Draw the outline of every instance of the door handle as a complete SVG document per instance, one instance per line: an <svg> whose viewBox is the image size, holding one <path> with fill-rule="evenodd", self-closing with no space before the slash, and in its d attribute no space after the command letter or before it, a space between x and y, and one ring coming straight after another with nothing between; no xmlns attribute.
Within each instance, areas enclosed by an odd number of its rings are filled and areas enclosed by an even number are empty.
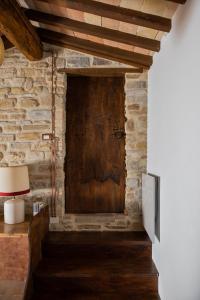
<svg viewBox="0 0 200 300"><path fill-rule="evenodd" d="M114 129L114 133L113 134L115 138L120 139L124 138L126 135L125 131L120 129L118 130Z"/></svg>

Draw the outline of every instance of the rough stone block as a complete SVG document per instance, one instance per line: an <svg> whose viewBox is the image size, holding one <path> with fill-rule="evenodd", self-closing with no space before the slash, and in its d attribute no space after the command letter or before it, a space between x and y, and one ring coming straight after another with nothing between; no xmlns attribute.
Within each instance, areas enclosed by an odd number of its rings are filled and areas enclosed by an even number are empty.
<svg viewBox="0 0 200 300"><path fill-rule="evenodd" d="M40 164L39 167L39 171L43 173L47 173L48 171L48 174L51 170L51 165L49 164Z"/></svg>
<svg viewBox="0 0 200 300"><path fill-rule="evenodd" d="M128 79L130 80L126 80L125 88L126 90L129 89L146 89L147 85L147 82L145 81L140 81L134 80Z"/></svg>
<svg viewBox="0 0 200 300"><path fill-rule="evenodd" d="M55 97L55 101L56 107L60 108L59 109L63 108L64 104L65 106L64 101L64 97L59 95L56 95Z"/></svg>
<svg viewBox="0 0 200 300"><path fill-rule="evenodd" d="M30 108L39 106L39 103L37 99L29 98L23 98L25 99L20 99L19 102L19 106L25 108Z"/></svg>
<svg viewBox="0 0 200 300"><path fill-rule="evenodd" d="M30 183L31 189L36 189L40 190L41 189L45 189L49 187L50 187L50 182L44 181L45 180L39 181L34 180L36 179L32 180L30 178Z"/></svg>
<svg viewBox="0 0 200 300"><path fill-rule="evenodd" d="M90 224L86 224L84 225L79 225L77 226L79 230L84 231L85 230L86 231L90 231L95 230L93 231L100 230L101 229L101 225L94 225Z"/></svg>
<svg viewBox="0 0 200 300"><path fill-rule="evenodd" d="M3 126L3 130L5 133L10 132L15 133L21 131L21 126L17 125L8 125L10 124Z"/></svg>
<svg viewBox="0 0 200 300"><path fill-rule="evenodd" d="M26 156L29 162L30 161L43 161L44 159L44 153L42 152L34 151L30 151L32 152L28 152L26 155ZM47 177L40 174L41 178L39 179L42 180L46 181L47 179Z"/></svg>
<svg viewBox="0 0 200 300"><path fill-rule="evenodd" d="M80 56L82 57L71 57L67 58L67 59L66 63L68 67L89 67L90 65L90 57L84 56Z"/></svg>
<svg viewBox="0 0 200 300"><path fill-rule="evenodd" d="M25 82L23 86L25 91L30 91L32 89L33 85L33 79L29 77L30 78L26 78L25 81Z"/></svg>
<svg viewBox="0 0 200 300"><path fill-rule="evenodd" d="M98 223L102 224L103 223L114 222L115 220L115 215L109 214L110 215L102 214L103 215L97 214L93 215L91 214L87 215L83 214L85 215L78 215L75 217L75 221L76 223L85 224L93 224Z"/></svg>
<svg viewBox="0 0 200 300"><path fill-rule="evenodd" d="M23 68L22 71L23 76L28 77L44 76L45 74L45 69L35 69L31 67L32 68Z"/></svg>
<svg viewBox="0 0 200 300"><path fill-rule="evenodd" d="M40 68L45 68L45 69L49 67L49 63L46 61L41 61L37 62L31 62L31 67L33 68L37 68L42 69Z"/></svg>
<svg viewBox="0 0 200 300"><path fill-rule="evenodd" d="M129 89L125 90L126 97L130 97L133 96L141 99L146 96L146 90L142 89L138 89L132 88L134 89Z"/></svg>
<svg viewBox="0 0 200 300"><path fill-rule="evenodd" d="M23 130L39 131L50 131L51 127L50 125L46 124L47 125L43 124L44 125L40 124L34 124L32 125L25 125L23 126Z"/></svg>
<svg viewBox="0 0 200 300"><path fill-rule="evenodd" d="M0 167L8 167L8 163L4 162L1 162L0 165ZM0 209L2 206L2 209L1 209L3 212L3 203L0 203ZM4 200L8 200L3 197L1 198L2 202Z"/></svg>
<svg viewBox="0 0 200 300"><path fill-rule="evenodd" d="M126 146L125 144L126 149L126 153L127 155L127 151L135 149L135 142L136 138L132 140L132 139L126 137Z"/></svg>
<svg viewBox="0 0 200 300"><path fill-rule="evenodd" d="M59 95L65 95L66 90L65 89L65 88L58 86L56 89L56 94Z"/></svg>
<svg viewBox="0 0 200 300"><path fill-rule="evenodd" d="M25 142L16 142L14 143L10 143L10 149L13 150L23 150L25 151L30 150L33 143L29 142L23 143Z"/></svg>
<svg viewBox="0 0 200 300"><path fill-rule="evenodd" d="M44 95L39 95L38 101L39 101L40 106L42 106L50 108L52 103L52 95L49 93Z"/></svg>
<svg viewBox="0 0 200 300"><path fill-rule="evenodd" d="M127 106L127 110L139 111L140 109L140 105L138 104L132 104Z"/></svg>
<svg viewBox="0 0 200 300"><path fill-rule="evenodd" d="M11 87L11 94L15 95L19 95L24 93L24 89L21 87Z"/></svg>
<svg viewBox="0 0 200 300"><path fill-rule="evenodd" d="M4 121L8 120L8 115L4 112L0 112L0 121Z"/></svg>
<svg viewBox="0 0 200 300"><path fill-rule="evenodd" d="M13 87L22 87L25 81L25 80L22 76L22 78L13 77L15 78L12 77L11 78L5 79L3 81L2 85L3 87L7 87L8 88L12 86Z"/></svg>
<svg viewBox="0 0 200 300"><path fill-rule="evenodd" d="M65 68L66 60L63 58L58 58L60 57L56 58L56 67L59 68Z"/></svg>
<svg viewBox="0 0 200 300"><path fill-rule="evenodd" d="M147 106L142 106L141 109L140 113L141 111L141 114L143 114L147 115Z"/></svg>
<svg viewBox="0 0 200 300"><path fill-rule="evenodd" d="M136 149L141 150L146 150L147 149L147 145L146 141L144 142L142 142L136 143Z"/></svg>
<svg viewBox="0 0 200 300"><path fill-rule="evenodd" d="M140 79L138 78L142 75L141 74L131 73L126 73L125 75L126 81L127 83L127 80L133 79L131 80L135 79L133 80Z"/></svg>
<svg viewBox="0 0 200 300"><path fill-rule="evenodd" d="M147 116L145 115L141 115L141 117L140 115L138 119L141 121L146 122L147 122Z"/></svg>
<svg viewBox="0 0 200 300"><path fill-rule="evenodd" d="M11 113L13 114L9 114L8 118L10 119L8 120L22 120L26 118L26 114L24 113Z"/></svg>
<svg viewBox="0 0 200 300"><path fill-rule="evenodd" d="M2 134L0 138L1 142L7 142L14 141L15 137L15 135L13 134L8 134L10 135L4 134Z"/></svg>
<svg viewBox="0 0 200 300"><path fill-rule="evenodd" d="M140 159L141 155L140 151L136 150L133 150L134 147L132 147L131 150L127 150L126 152L126 156L128 159L132 159L134 161L138 161Z"/></svg>
<svg viewBox="0 0 200 300"><path fill-rule="evenodd" d="M16 135L16 139L19 141L29 141L40 140L41 138L41 134L39 133L33 132L29 132L31 133L24 133L18 134Z"/></svg>
<svg viewBox="0 0 200 300"><path fill-rule="evenodd" d="M42 94L44 96L49 94L49 89L45 86L36 86L33 88L33 92L40 96L40 98Z"/></svg>
<svg viewBox="0 0 200 300"><path fill-rule="evenodd" d="M29 117L33 120L51 120L51 110L33 110L29 112Z"/></svg>
<svg viewBox="0 0 200 300"><path fill-rule="evenodd" d="M112 63L113 62L102 58L94 57L93 60L93 65L98 66L96 65L101 65L105 66L106 65L110 66Z"/></svg>
<svg viewBox="0 0 200 300"><path fill-rule="evenodd" d="M0 144L0 151L4 152L5 151L7 150L7 145L5 144Z"/></svg>
<svg viewBox="0 0 200 300"><path fill-rule="evenodd" d="M46 78L44 77L35 77L34 80L33 84L34 82L34 86L39 86L47 84L46 83Z"/></svg>
<svg viewBox="0 0 200 300"><path fill-rule="evenodd" d="M7 161L11 162L18 161L16 162L23 161L25 157L25 153L23 152L10 152L6 153L5 157Z"/></svg>
<svg viewBox="0 0 200 300"><path fill-rule="evenodd" d="M21 120L25 119L26 113L24 109L19 109L15 108L13 109L9 109L11 110L7 111L9 121L10 120Z"/></svg>
<svg viewBox="0 0 200 300"><path fill-rule="evenodd" d="M11 78L15 77L15 76L17 72L16 68L1 68L0 77L1 78Z"/></svg>
<svg viewBox="0 0 200 300"><path fill-rule="evenodd" d="M12 89L8 88L0 88L0 95L7 95L10 91Z"/></svg>
<svg viewBox="0 0 200 300"><path fill-rule="evenodd" d="M126 133L127 132L133 132L135 128L134 123L134 121L132 120L128 120L125 124Z"/></svg>
<svg viewBox="0 0 200 300"><path fill-rule="evenodd" d="M126 185L127 187L136 188L138 187L138 180L134 179L127 179L126 181Z"/></svg>
<svg viewBox="0 0 200 300"><path fill-rule="evenodd" d="M15 98L7 98L3 99L0 99L0 109L8 109L14 107L16 105L17 99Z"/></svg>
<svg viewBox="0 0 200 300"><path fill-rule="evenodd" d="M132 170L138 170L138 160L135 160L127 156L126 157L126 168L128 172L127 173ZM127 178L129 178L129 174L127 176Z"/></svg>

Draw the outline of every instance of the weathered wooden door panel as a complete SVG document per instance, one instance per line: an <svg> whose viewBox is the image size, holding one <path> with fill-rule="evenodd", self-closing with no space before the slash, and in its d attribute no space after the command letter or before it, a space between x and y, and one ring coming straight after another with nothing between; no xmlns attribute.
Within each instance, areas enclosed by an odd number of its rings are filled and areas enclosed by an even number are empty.
<svg viewBox="0 0 200 300"><path fill-rule="evenodd" d="M69 77L68 82L66 108L67 112L66 121L66 162L65 166L66 176L66 213L102 213L123 212L125 199L125 142L124 125L125 121L124 102L124 78L86 77Z"/></svg>

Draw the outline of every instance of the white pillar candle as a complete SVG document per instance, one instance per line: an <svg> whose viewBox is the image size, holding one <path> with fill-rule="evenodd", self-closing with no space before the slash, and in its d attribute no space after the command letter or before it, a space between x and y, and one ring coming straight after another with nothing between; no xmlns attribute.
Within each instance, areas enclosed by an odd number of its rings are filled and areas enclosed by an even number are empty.
<svg viewBox="0 0 200 300"><path fill-rule="evenodd" d="M13 199L5 201L4 206L4 222L7 224L14 224L24 222L25 214L24 204L24 200L20 199Z"/></svg>

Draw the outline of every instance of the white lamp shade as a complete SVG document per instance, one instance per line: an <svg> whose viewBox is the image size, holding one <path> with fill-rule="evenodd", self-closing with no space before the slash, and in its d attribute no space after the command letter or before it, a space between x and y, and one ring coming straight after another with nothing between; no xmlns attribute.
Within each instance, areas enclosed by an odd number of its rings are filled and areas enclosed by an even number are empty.
<svg viewBox="0 0 200 300"><path fill-rule="evenodd" d="M28 167L23 165L23 166L2 167L0 169L0 196L14 196L26 194L30 192L29 181L28 171Z"/></svg>

